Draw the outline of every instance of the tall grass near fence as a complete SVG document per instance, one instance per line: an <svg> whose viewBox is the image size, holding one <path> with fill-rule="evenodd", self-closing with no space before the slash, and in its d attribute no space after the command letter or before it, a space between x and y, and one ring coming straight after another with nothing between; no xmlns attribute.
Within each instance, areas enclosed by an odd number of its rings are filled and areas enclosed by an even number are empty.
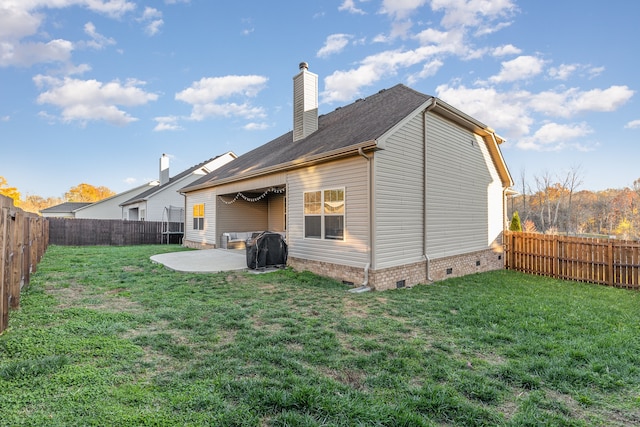
<svg viewBox="0 0 640 427"><path fill-rule="evenodd" d="M0 194L0 334L7 328L9 320L9 310L18 308L20 304L20 294L22 289L29 284L31 274L36 270L36 266L42 257L48 245L48 221L34 214L28 213L14 206L13 200Z"/></svg>

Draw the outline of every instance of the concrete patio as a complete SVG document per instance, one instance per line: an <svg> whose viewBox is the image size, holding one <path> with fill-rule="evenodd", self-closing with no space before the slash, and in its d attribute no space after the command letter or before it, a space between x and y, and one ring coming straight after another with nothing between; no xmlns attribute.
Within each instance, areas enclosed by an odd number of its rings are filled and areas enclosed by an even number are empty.
<svg viewBox="0 0 640 427"><path fill-rule="evenodd" d="M166 267L175 271L188 272L214 273L223 271L244 270L248 270L246 260L246 254L245 250L208 249L202 250L184 251L154 255L150 257L151 261L162 264Z"/></svg>

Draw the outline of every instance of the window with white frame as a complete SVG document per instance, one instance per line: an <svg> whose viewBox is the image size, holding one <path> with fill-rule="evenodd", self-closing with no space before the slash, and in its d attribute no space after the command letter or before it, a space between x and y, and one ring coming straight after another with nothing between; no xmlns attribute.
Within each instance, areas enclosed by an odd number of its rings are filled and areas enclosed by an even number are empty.
<svg viewBox="0 0 640 427"><path fill-rule="evenodd" d="M331 240L344 240L345 208L345 191L343 187L342 189L332 189L313 191L304 193L304 234L305 238L311 238Z"/></svg>
<svg viewBox="0 0 640 427"><path fill-rule="evenodd" d="M196 230L203 230L204 228L204 204L194 204L193 207L193 229Z"/></svg>

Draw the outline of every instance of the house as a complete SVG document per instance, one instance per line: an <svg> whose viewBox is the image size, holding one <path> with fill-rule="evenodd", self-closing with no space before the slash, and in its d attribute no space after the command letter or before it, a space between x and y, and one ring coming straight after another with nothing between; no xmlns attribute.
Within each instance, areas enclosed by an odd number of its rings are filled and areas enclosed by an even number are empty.
<svg viewBox="0 0 640 427"><path fill-rule="evenodd" d="M130 220L167 221L167 209L174 208L181 210L180 223L184 218L185 197L178 192L181 188L201 178L208 173L213 171L237 158L233 152L228 152L195 165L171 178L169 174L169 157L164 153L160 159L159 176L158 185L153 186L121 203L122 218Z"/></svg>
<svg viewBox="0 0 640 427"><path fill-rule="evenodd" d="M91 204L90 202L65 202L60 204L46 208L40 211L41 215L44 217L73 218L74 218L76 210Z"/></svg>
<svg viewBox="0 0 640 427"><path fill-rule="evenodd" d="M285 233L288 246L288 265L298 270L307 270L352 284L356 288L380 290L403 287L471 273L503 268L501 238L506 222L506 192L513 182L499 148L503 140L490 128L437 98L423 94L400 84L318 117L318 77L303 62L293 82L293 130L239 157L181 190L186 197L186 224L184 245L199 248L217 248L224 233L267 230Z"/></svg>
<svg viewBox="0 0 640 427"><path fill-rule="evenodd" d="M75 218L92 219L118 220L123 218L123 212L121 204L135 196L159 185L159 181L155 180L144 184L101 200L79 208L74 211Z"/></svg>
<svg viewBox="0 0 640 427"><path fill-rule="evenodd" d="M207 173L237 157L233 152L227 152L192 167L169 179L169 157L164 153L160 159L159 179L152 181L102 200L79 207L73 211L73 217L89 219L118 219L162 221L167 207L172 206L181 210L183 217L184 197L178 193L177 189L200 178Z"/></svg>

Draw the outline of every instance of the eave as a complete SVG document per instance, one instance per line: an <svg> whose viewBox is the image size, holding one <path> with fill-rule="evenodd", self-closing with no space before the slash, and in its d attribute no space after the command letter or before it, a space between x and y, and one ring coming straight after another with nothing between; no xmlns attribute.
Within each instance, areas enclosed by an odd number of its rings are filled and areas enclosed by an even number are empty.
<svg viewBox="0 0 640 427"><path fill-rule="evenodd" d="M300 158L287 163L280 164L265 168L244 173L241 172L231 177L221 179L183 188L179 193L184 194L205 189L266 175L310 166L358 154L358 150L371 150L377 147L376 140L370 140L353 145L307 157Z"/></svg>

